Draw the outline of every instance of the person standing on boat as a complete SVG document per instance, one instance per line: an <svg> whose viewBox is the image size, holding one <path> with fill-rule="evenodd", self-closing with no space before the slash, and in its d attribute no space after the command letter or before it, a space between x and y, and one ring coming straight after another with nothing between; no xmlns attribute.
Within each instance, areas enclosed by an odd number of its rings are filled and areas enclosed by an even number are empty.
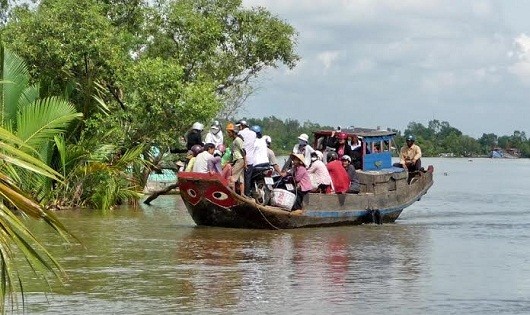
<svg viewBox="0 0 530 315"><path fill-rule="evenodd" d="M241 136L244 142L245 158L246 161L244 173L244 195L250 196L251 184L251 178L255 162L254 151L254 143L256 139L256 134L253 130L249 129L248 123L244 120L240 120L236 125L238 128L238 135Z"/></svg>
<svg viewBox="0 0 530 315"><path fill-rule="evenodd" d="M212 124L209 131L206 135L205 138L204 143L213 143L216 149L218 149L218 146L223 144L224 142L224 138L219 121L215 120Z"/></svg>
<svg viewBox="0 0 530 315"><path fill-rule="evenodd" d="M208 169L208 164L214 157L215 146L211 143L206 143L204 146L204 150L196 156L195 161L193 168L193 172L204 173L214 173L213 171Z"/></svg>
<svg viewBox="0 0 530 315"><path fill-rule="evenodd" d="M331 133L331 137L328 138L326 146L330 148L334 148L337 153L339 159L346 155L350 157L352 153L352 149L350 145L346 141L348 137L346 133L342 132L338 132L338 134L337 135L335 130Z"/></svg>
<svg viewBox="0 0 530 315"><path fill-rule="evenodd" d="M186 146L188 150L192 150L191 149L194 145L198 145L203 146L202 138L201 133L204 127L203 123L195 122L192 126L191 130L187 132L186 139Z"/></svg>
<svg viewBox="0 0 530 315"><path fill-rule="evenodd" d="M255 132L256 136L254 143L254 155L255 167L260 166L269 166L269 163L266 138L262 134L262 130L260 126L256 125L250 128Z"/></svg>
<svg viewBox="0 0 530 315"><path fill-rule="evenodd" d="M351 157L346 155L342 157L341 161L344 168L347 172L348 173L350 182L349 187L347 193L353 193L358 194L360 191L360 182L353 164L351 164Z"/></svg>
<svg viewBox="0 0 530 315"><path fill-rule="evenodd" d="M320 151L314 151L311 156L311 163L307 169L311 180L312 186L312 191L323 193L327 193L331 187L331 177L328 170L326 166L322 160L323 156Z"/></svg>
<svg viewBox="0 0 530 315"><path fill-rule="evenodd" d="M341 194L347 192L349 188L350 183L350 179L348 173L344 168L335 151L328 152L327 162L326 166L332 180L332 187L335 193Z"/></svg>
<svg viewBox="0 0 530 315"><path fill-rule="evenodd" d="M272 140L270 136L266 135L262 137L265 139L267 146L267 155L269 163L274 169L276 173L280 174L281 172L281 170L277 161L277 160L276 156L274 152L270 147Z"/></svg>
<svg viewBox="0 0 530 315"><path fill-rule="evenodd" d="M235 190L239 189L239 194L244 195L245 184L244 183L244 173L246 165L245 158L244 142L242 138L238 136L235 130L235 126L231 123L228 123L226 129L228 136L232 139L232 143L230 149L232 154L231 155L232 174L230 178L230 184L231 188Z"/></svg>
<svg viewBox="0 0 530 315"><path fill-rule="evenodd" d="M293 207L293 210L302 209L303 207L303 198L308 192L312 190L312 186L310 177L305 166L305 157L301 154L291 154L290 156L293 163L292 172L296 187L296 200Z"/></svg>
<svg viewBox="0 0 530 315"><path fill-rule="evenodd" d="M298 137L298 143L294 145L292 152L294 154L302 154L304 157L304 164L308 166L311 162L311 154L315 151L308 143L309 138L307 134L303 133ZM281 172L285 173L291 165L292 160L290 155L289 157L284 165Z"/></svg>
<svg viewBox="0 0 530 315"><path fill-rule="evenodd" d="M400 162L393 165L397 167L402 167L410 172L417 171L421 170L421 159L422 153L420 147L414 143L416 138L412 135L406 135L406 145L403 146L400 151Z"/></svg>

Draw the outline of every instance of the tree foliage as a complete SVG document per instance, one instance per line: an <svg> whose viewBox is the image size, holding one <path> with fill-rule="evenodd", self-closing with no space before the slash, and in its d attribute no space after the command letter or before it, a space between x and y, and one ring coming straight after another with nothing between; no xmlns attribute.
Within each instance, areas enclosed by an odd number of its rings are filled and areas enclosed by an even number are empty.
<svg viewBox="0 0 530 315"><path fill-rule="evenodd" d="M498 136L492 133L484 133L478 140L466 135L459 130L453 127L446 121L441 122L437 120L433 120L429 122L427 127L418 122L410 122L404 134L413 134L417 137L417 142L422 148L422 153L426 156L434 156L447 155L460 157L483 156L488 156L492 149L499 148L506 150L511 149L516 149L520 152L522 157L530 157L530 142L526 137L525 132L515 130L512 136ZM402 138L398 136L398 142L405 143Z"/></svg>
<svg viewBox="0 0 530 315"><path fill-rule="evenodd" d="M185 132L194 121L210 121L228 107L231 114L239 109L242 103L235 101L253 91L252 80L267 68L282 65L293 68L299 58L294 51L296 34L293 27L262 8L244 9L241 0L162 0L158 1L92 0L83 1L65 0L42 0L33 6L23 5L6 8L3 12L11 12L1 32L2 40L27 61L34 82L43 81L41 92L46 95L64 94L86 118L70 132L65 144L66 148L75 146L80 139L105 139L118 151L131 150L142 145L145 168L139 171L145 179L150 169L156 166L168 147L178 145L177 137ZM150 154L156 149L162 154ZM56 160L52 165L61 165Z"/></svg>

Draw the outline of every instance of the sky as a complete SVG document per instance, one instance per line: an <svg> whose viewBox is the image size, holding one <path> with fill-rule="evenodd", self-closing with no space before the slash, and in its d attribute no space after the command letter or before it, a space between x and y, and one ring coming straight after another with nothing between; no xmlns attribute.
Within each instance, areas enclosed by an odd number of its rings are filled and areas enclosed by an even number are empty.
<svg viewBox="0 0 530 315"><path fill-rule="evenodd" d="M321 0L242 0L246 8L261 6L297 29L296 52L302 58L293 70L282 66L266 70L256 80L257 91L251 95L240 115L255 118L275 116L281 119L296 119L301 123L308 121L322 125L390 128L404 131L411 121L427 126L430 120L445 121L469 136L480 138L483 133L493 133L499 136L512 135L514 131L523 131L530 136L530 1L524 0Z"/></svg>

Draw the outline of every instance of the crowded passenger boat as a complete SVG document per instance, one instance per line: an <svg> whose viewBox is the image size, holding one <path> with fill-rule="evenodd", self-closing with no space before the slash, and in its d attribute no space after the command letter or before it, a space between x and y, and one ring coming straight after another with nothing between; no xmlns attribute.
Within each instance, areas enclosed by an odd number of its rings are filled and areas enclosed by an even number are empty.
<svg viewBox="0 0 530 315"><path fill-rule="evenodd" d="M249 126L244 120L234 124L228 123L225 129L228 137L227 146L224 142L189 143L188 165L178 174L178 184L181 197L195 223L199 225L244 228L279 229L306 227L348 225L394 222L405 208L421 198L433 184L433 167L421 168L421 149L415 144L413 135L407 136L407 144L401 148L399 162L392 164L392 152L396 147L394 141L395 132L391 131L360 128L344 130L319 130L314 132L312 141L307 134L301 134L286 162L280 166L270 146L273 139L263 134L260 126ZM213 123L210 130L215 137L221 129L218 123Z"/></svg>

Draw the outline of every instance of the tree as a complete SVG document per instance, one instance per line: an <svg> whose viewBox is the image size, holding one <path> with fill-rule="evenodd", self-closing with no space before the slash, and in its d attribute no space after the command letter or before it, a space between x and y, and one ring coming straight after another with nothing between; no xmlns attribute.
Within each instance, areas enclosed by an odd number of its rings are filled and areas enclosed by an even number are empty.
<svg viewBox="0 0 530 315"><path fill-rule="evenodd" d="M282 64L293 68L299 57L294 53L295 39L294 28L262 8L243 9L241 0L216 1L212 0L125 1L121 0L48 0L40 2L34 9L20 7L13 11L13 17L2 31L2 38L30 64L31 72L36 80L47 79L49 83L44 87L45 94L64 90L85 118L71 141L77 141L87 132L85 139L110 130L116 132L113 145L127 149L136 146L139 142L145 144L144 156L151 165L156 165L162 156L150 154L154 145L162 155L194 121L209 121L221 112L226 103L237 109L240 105L230 100L239 99L230 96L252 92L251 81L264 69Z"/></svg>
<svg viewBox="0 0 530 315"><path fill-rule="evenodd" d="M116 75L117 69L127 66L129 60L126 36L120 29L113 27L110 21L104 15L104 7L97 1L50 0L41 2L34 10L19 8L14 13L14 19L10 20L2 31L2 38L8 47L14 51L26 61L34 81L42 82L43 95L60 95L66 93L79 112L87 118L102 111L101 104L93 97L104 92L104 99L114 99L120 101L120 93ZM80 129L75 135L80 135Z"/></svg>
<svg viewBox="0 0 530 315"><path fill-rule="evenodd" d="M199 77L218 83L218 91L222 93L230 86L245 85L265 68L274 67L280 62L291 68L295 66L299 58L294 52L294 28L262 8L244 9L241 0L228 0L224 1L210 0L170 0L161 2L160 10L152 12L156 21L165 21L157 25L161 29L152 29L152 44L147 45L145 52L148 56L174 60L183 67L184 73L183 79L187 81L196 81Z"/></svg>

